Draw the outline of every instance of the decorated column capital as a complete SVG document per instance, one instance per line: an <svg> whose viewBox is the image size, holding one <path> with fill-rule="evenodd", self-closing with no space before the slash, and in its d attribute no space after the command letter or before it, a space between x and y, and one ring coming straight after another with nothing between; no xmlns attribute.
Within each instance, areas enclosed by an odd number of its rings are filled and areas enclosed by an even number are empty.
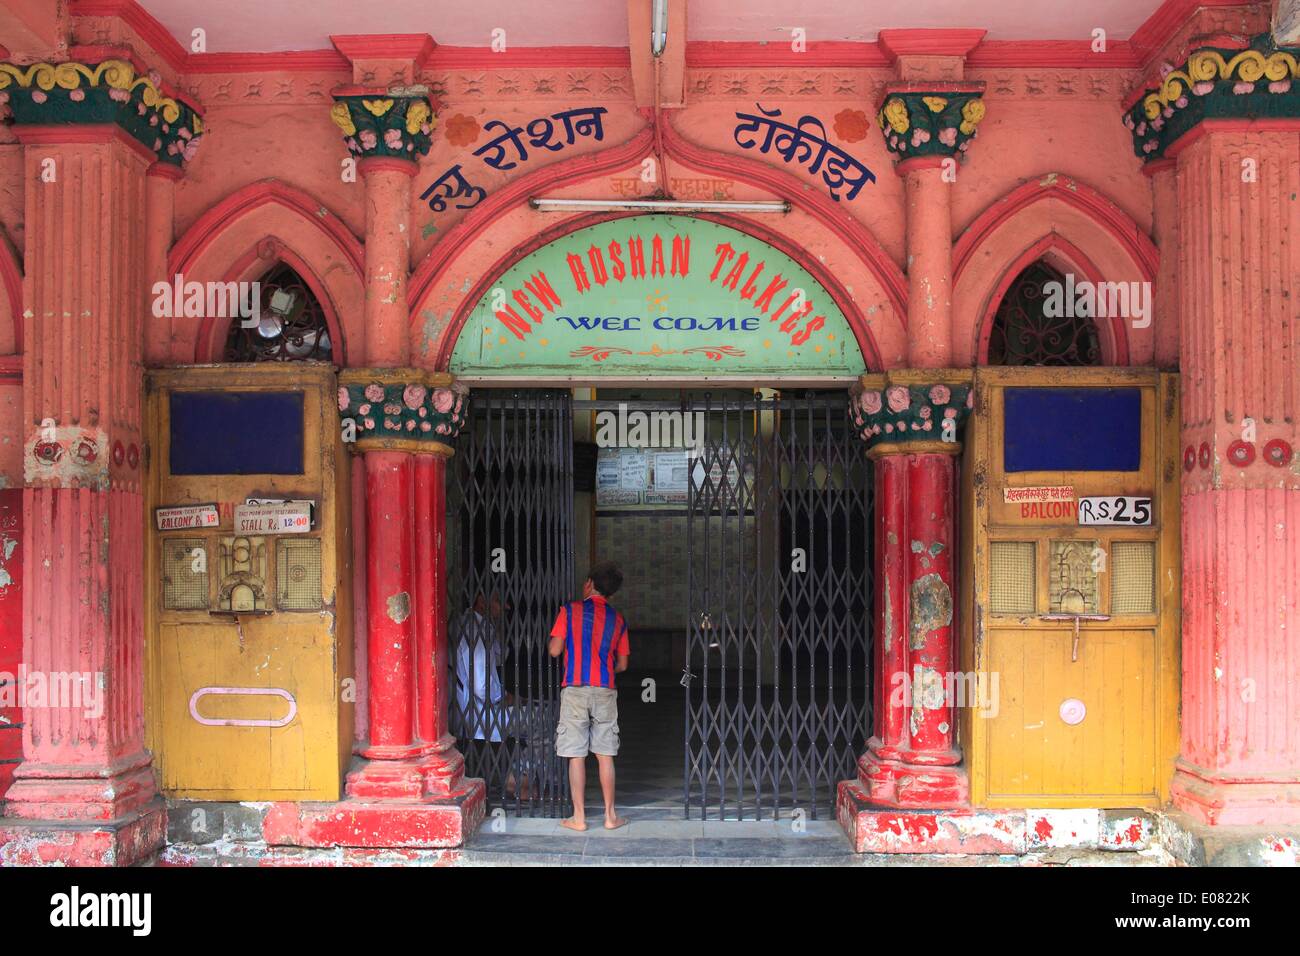
<svg viewBox="0 0 1300 956"><path fill-rule="evenodd" d="M167 93L156 70L141 75L131 63L120 59L109 59L96 63L65 62L22 65L0 62L0 118L10 115L19 126L93 125L115 124L157 157L158 162L179 170L194 157L204 133L203 119L191 105Z"/></svg>
<svg viewBox="0 0 1300 956"><path fill-rule="evenodd" d="M914 159L964 157L985 114L982 98L985 84L970 82L887 85L877 116L888 149L900 162Z"/></svg>
<svg viewBox="0 0 1300 956"><path fill-rule="evenodd" d="M354 439L348 443L355 451L395 451L451 457L453 443L467 420L469 389L450 375L416 368L352 368L339 373L338 406L346 436L350 433Z"/></svg>
<svg viewBox="0 0 1300 956"><path fill-rule="evenodd" d="M869 455L931 453L957 455L961 449L959 431L973 408L973 376L969 369L915 369L863 375L851 390L848 415L860 438L867 443Z"/></svg>
<svg viewBox="0 0 1300 956"><path fill-rule="evenodd" d="M1150 166L1160 160L1170 146L1204 121L1222 119L1262 121L1300 119L1300 47L1278 47L1269 32L1255 36L1245 48L1206 46L1194 50L1180 66L1165 73L1157 85L1150 85L1137 95L1122 119L1132 134L1135 154Z"/></svg>
<svg viewBox="0 0 1300 956"><path fill-rule="evenodd" d="M429 98L427 86L412 86L385 90L350 88L334 91L331 118L343 133L348 150L361 159L402 159L414 162L430 151L433 130L437 123L436 103Z"/></svg>

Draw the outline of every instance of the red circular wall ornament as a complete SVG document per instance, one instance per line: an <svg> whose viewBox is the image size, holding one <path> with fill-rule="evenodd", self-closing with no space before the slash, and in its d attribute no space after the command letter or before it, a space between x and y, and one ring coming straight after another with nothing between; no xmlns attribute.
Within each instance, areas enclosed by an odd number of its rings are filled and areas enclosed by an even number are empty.
<svg viewBox="0 0 1300 956"><path fill-rule="evenodd" d="M1202 469L1209 469L1211 462L1211 450L1208 442L1203 441L1199 447L1199 463Z"/></svg>
<svg viewBox="0 0 1300 956"><path fill-rule="evenodd" d="M127 451L127 463L131 469L135 469L139 460L139 452L136 445L132 442Z"/></svg>
<svg viewBox="0 0 1300 956"><path fill-rule="evenodd" d="M1195 466L1196 462L1196 450L1194 446L1190 445L1185 449L1183 463L1185 471L1191 472Z"/></svg>
<svg viewBox="0 0 1300 956"><path fill-rule="evenodd" d="M112 453L112 460L114 465L121 466L125 458L125 450L120 440L114 442Z"/></svg>
<svg viewBox="0 0 1300 956"><path fill-rule="evenodd" d="M52 465L58 462L63 454L63 447L58 441L42 441L36 443L33 448L33 454L36 459L46 465Z"/></svg>
<svg viewBox="0 0 1300 956"><path fill-rule="evenodd" d="M1228 445L1227 455L1229 462L1238 467L1246 467L1254 462L1256 455L1254 444L1237 440Z"/></svg>
<svg viewBox="0 0 1300 956"><path fill-rule="evenodd" d="M97 458L98 450L95 442L90 439L82 438L77 443L74 450L74 455L78 462L85 464L93 463Z"/></svg>
<svg viewBox="0 0 1300 956"><path fill-rule="evenodd" d="M1266 443L1263 450L1263 458L1267 463L1276 467L1284 467L1292 460L1293 450L1290 444L1282 439L1273 439Z"/></svg>

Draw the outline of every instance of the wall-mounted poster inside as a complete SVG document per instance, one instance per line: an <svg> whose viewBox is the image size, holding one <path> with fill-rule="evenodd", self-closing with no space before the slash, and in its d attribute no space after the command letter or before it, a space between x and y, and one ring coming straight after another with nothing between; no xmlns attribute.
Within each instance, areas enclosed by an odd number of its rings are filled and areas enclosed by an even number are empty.
<svg viewBox="0 0 1300 956"><path fill-rule="evenodd" d="M652 506L682 509L687 501L691 449L661 449L604 447L599 449L597 463L597 506L602 509Z"/></svg>

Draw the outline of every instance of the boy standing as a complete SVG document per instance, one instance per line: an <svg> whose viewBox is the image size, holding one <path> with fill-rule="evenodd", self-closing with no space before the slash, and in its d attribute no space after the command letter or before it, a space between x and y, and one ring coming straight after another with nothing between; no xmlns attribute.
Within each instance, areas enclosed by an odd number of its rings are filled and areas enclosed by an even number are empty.
<svg viewBox="0 0 1300 956"><path fill-rule="evenodd" d="M616 815L614 802L615 786L614 758L618 753L617 695L614 675L627 669L629 657L628 631L624 617L606 602L622 586L623 574L613 562L601 562L592 568L583 588L583 599L561 608L550 634L549 652L552 657L564 656L560 713L556 741L556 754L569 759L569 777L575 814L561 825L573 830L585 831L586 757L590 751L597 757L605 814L605 829L618 829L628 821Z"/></svg>

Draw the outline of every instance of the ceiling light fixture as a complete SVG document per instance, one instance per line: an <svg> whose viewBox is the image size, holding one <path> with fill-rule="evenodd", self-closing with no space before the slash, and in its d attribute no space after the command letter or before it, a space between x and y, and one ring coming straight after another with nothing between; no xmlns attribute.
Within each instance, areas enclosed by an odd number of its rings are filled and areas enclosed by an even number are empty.
<svg viewBox="0 0 1300 956"><path fill-rule="evenodd" d="M652 7L652 23L651 48L652 56L657 58L661 56L666 47L668 22L668 0L653 0Z"/></svg>
<svg viewBox="0 0 1300 956"><path fill-rule="evenodd" d="M723 212L788 213L792 207L785 201L706 201L650 200L552 199L534 197L529 200L530 207L539 211L609 211L632 210L684 212L700 211Z"/></svg>

